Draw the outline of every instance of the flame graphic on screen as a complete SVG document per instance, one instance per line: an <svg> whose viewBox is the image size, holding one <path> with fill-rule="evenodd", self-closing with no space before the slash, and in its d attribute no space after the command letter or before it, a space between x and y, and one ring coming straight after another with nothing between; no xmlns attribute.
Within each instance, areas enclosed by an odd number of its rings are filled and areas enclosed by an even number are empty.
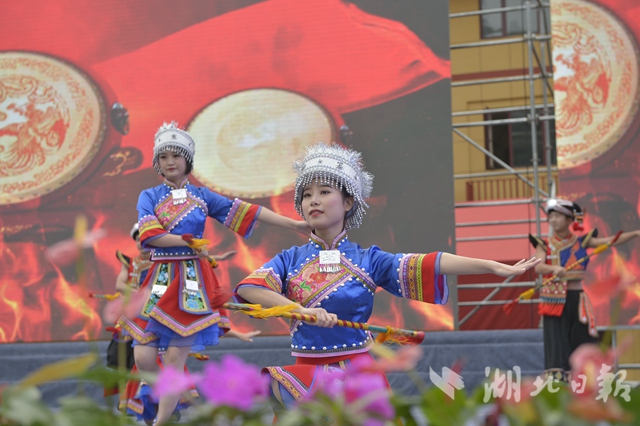
<svg viewBox="0 0 640 426"><path fill-rule="evenodd" d="M86 296L80 293L78 285L67 280L61 271L47 260L44 255L45 245L27 242L15 242L7 243L3 241L0 244L0 267L3 271L3 284L0 288L0 342L28 342L58 340L86 340L96 338L102 327L102 322L98 313L96 302L87 300Z"/></svg>
<svg viewBox="0 0 640 426"><path fill-rule="evenodd" d="M598 325L609 325L613 321L617 324L640 324L640 284L639 280L640 274L640 261L637 251L633 251L628 259L624 259L614 247L612 253L594 258L589 267L585 288L591 299ZM619 286L611 289L609 294L598 295L589 291L589 285L616 275L621 277L621 282Z"/></svg>
<svg viewBox="0 0 640 426"><path fill-rule="evenodd" d="M122 266L113 254L119 249L128 256L137 256L136 245L126 232L113 231L113 218L100 211L86 213L91 219L91 229L105 228L110 230L109 234L85 252L86 285L78 279L76 265L60 268L52 264L45 256L46 244L30 242L28 237L0 241L0 267L3 272L3 284L0 288L0 342L21 342L106 339L110 336L103 328L113 324L103 324L101 317L104 301L86 298L89 292L100 294L115 292L115 278ZM209 253L214 256L234 249L237 253L233 257L220 262L215 273L222 288L231 292L235 285L282 250L293 245L304 245L308 239L290 232L260 224L253 237L247 240L216 223L208 223L203 237L210 240ZM452 307L402 301L396 297L379 295L370 324L425 330L453 330ZM230 318L234 329L245 331L260 329L265 334L287 334L287 322L280 319L258 321L244 316L231 314ZM293 193L286 193L272 198L265 204L275 212L291 218L299 218L293 207ZM637 291L634 298L639 299Z"/></svg>
<svg viewBox="0 0 640 426"><path fill-rule="evenodd" d="M453 330L454 328L453 316L451 307L444 305L433 305L415 302L411 304L415 311L422 315L424 317L425 325L424 329L435 330Z"/></svg>

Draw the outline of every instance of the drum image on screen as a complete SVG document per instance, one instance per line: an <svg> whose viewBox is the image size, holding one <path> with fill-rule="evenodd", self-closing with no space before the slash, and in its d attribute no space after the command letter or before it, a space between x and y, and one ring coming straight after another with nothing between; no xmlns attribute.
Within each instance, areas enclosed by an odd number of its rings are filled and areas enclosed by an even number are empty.
<svg viewBox="0 0 640 426"><path fill-rule="evenodd" d="M28 201L45 195L61 187L70 181L86 167L96 154L104 136L106 117L104 102L95 84L82 72L72 65L50 56L34 53L6 51L0 53L0 206Z"/></svg>
<svg viewBox="0 0 640 426"><path fill-rule="evenodd" d="M305 148L319 141L335 142L334 121L327 111L309 98L289 91L274 89L256 89L238 92L215 101L203 109L188 125L188 131L193 135L196 142L196 151L193 175L201 183L218 192L229 196L245 198L258 198L275 196L292 190L295 178L291 165L293 161L304 154Z"/></svg>
<svg viewBox="0 0 640 426"><path fill-rule="evenodd" d="M632 123L638 111L638 50L633 38L626 28L613 14L594 3L576 0L557 0L552 2L551 13L553 40L553 54L558 166L563 169L579 166L600 157L622 139Z"/></svg>

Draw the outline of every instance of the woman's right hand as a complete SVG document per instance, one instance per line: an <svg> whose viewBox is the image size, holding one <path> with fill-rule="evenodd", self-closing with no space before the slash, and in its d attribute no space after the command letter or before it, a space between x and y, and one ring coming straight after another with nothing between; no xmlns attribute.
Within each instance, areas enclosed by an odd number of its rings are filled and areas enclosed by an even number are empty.
<svg viewBox="0 0 640 426"><path fill-rule="evenodd" d="M304 321L308 324L315 325L320 327L324 327L331 328L336 325L338 320L337 315L329 312L322 308L302 308L296 311L297 312L304 315L306 315L317 317L315 322Z"/></svg>
<svg viewBox="0 0 640 426"><path fill-rule="evenodd" d="M303 221L294 221L293 227L295 231L305 236L308 236L311 232L313 230L310 226L306 221L302 220Z"/></svg>
<svg viewBox="0 0 640 426"><path fill-rule="evenodd" d="M554 271L554 275L555 275L559 278L560 278L566 275L567 271L564 267L558 266L557 265Z"/></svg>

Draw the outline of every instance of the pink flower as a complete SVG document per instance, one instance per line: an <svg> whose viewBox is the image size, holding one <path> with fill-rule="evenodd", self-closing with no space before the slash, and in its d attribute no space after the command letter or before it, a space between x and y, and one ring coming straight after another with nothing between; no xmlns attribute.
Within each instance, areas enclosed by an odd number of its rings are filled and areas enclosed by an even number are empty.
<svg viewBox="0 0 640 426"><path fill-rule="evenodd" d="M106 323L115 323L121 316L125 316L126 318L133 319L142 309L149 295L150 289L148 288L141 290L132 293L128 301L123 297L117 298L106 303L103 312L103 317Z"/></svg>
<svg viewBox="0 0 640 426"><path fill-rule="evenodd" d="M316 384L312 387L310 392L305 397L306 400L313 400L314 395L317 393L321 393L325 395L333 396L344 395L344 384L346 377L346 371L340 368L334 367L330 367L326 370L319 371L316 381Z"/></svg>
<svg viewBox="0 0 640 426"><path fill-rule="evenodd" d="M101 229L96 229L84 234L78 242L73 238L67 239L54 244L46 249L45 254L48 260L58 267L64 267L73 263L78 260L83 249L89 248L93 247L96 243L106 235L105 231Z"/></svg>
<svg viewBox="0 0 640 426"><path fill-rule="evenodd" d="M372 414L383 419L394 419L395 411L390 401L390 392L387 386L386 380L382 374L370 373L356 373L348 377L344 385L344 390L345 400L348 405L363 403L365 404L357 411Z"/></svg>
<svg viewBox="0 0 640 426"><path fill-rule="evenodd" d="M369 370L377 366L374 360L366 358L357 358L351 361L349 370L344 370L337 368L332 368L319 374L317 384L307 398L312 399L315 394L319 392L331 397L332 399L342 397L347 407L354 409L354 414L366 413L369 419L366 424L370 425L383 424L382 419L393 419L395 411L390 401L391 394L384 375L376 370Z"/></svg>
<svg viewBox="0 0 640 426"><path fill-rule="evenodd" d="M598 344L583 344L576 349L570 357L570 362L572 369L572 378L577 381L582 376L586 382L586 387L582 395L591 395L597 391L597 378L602 366L613 366L615 362L615 353L611 350L604 351Z"/></svg>
<svg viewBox="0 0 640 426"><path fill-rule="evenodd" d="M383 344L377 344L372 348L372 352L377 356L377 360L372 362L367 366L355 362L361 359L354 360L351 364L352 366L357 365L361 370L366 371L391 372L402 371L407 371L414 370L422 356L422 349L418 346L402 346L396 351Z"/></svg>
<svg viewBox="0 0 640 426"><path fill-rule="evenodd" d="M368 357L358 357L353 359L349 363L349 367L347 371L350 376L353 375L364 372L379 372L384 371L379 368L379 364L375 359Z"/></svg>
<svg viewBox="0 0 640 426"><path fill-rule="evenodd" d="M200 380L200 376L197 374L187 374L178 370L171 366L165 366L160 372L155 383L152 388L153 394L156 398L160 398L166 395L179 395L189 390Z"/></svg>
<svg viewBox="0 0 640 426"><path fill-rule="evenodd" d="M626 339L621 342L616 350L611 349L605 350L600 346L596 344L582 344L570 355L571 372L573 379L572 387L579 385L585 384L584 388L577 394L584 396L591 396L599 391L600 387L598 377L601 373L601 368L610 369L612 375L617 355L622 353L628 349L632 342L632 339Z"/></svg>
<svg viewBox="0 0 640 426"><path fill-rule="evenodd" d="M199 384L199 390L206 400L215 405L224 405L243 410L249 410L256 400L264 400L268 396L269 382L269 377L261 374L260 369L255 366L245 363L240 359L232 355L225 355L219 364L209 363L204 367L203 376Z"/></svg>

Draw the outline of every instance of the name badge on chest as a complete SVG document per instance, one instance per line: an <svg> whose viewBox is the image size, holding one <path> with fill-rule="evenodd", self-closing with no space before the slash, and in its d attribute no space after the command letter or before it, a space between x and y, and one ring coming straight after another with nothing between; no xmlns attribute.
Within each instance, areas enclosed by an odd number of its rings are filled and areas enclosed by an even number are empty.
<svg viewBox="0 0 640 426"><path fill-rule="evenodd" d="M184 188L180 189L173 189L171 192L173 204L176 205L185 203L187 200L187 190Z"/></svg>
<svg viewBox="0 0 640 426"><path fill-rule="evenodd" d="M197 281L186 279L185 282L185 290L186 292L197 293L199 289L199 284Z"/></svg>
<svg viewBox="0 0 640 426"><path fill-rule="evenodd" d="M322 250L319 254L319 271L327 273L339 272L341 270L340 263L341 265L340 256L340 250Z"/></svg>
<svg viewBox="0 0 640 426"><path fill-rule="evenodd" d="M167 288L167 286L163 285L159 285L155 284L157 285L153 285L152 289L152 293L159 297L163 297L161 296L166 292Z"/></svg>

